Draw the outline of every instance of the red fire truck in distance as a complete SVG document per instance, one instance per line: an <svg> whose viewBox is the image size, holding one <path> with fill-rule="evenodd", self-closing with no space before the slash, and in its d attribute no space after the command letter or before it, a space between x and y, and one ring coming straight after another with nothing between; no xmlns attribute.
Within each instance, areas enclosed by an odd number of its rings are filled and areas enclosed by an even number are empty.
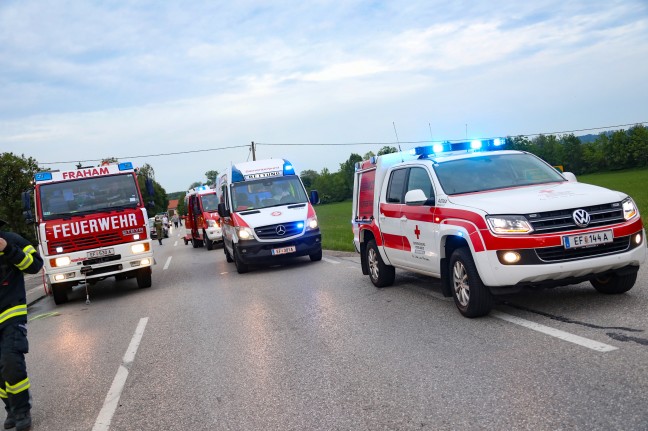
<svg viewBox="0 0 648 431"><path fill-rule="evenodd" d="M223 241L220 217L217 212L219 200L215 189L211 189L206 184L198 187L191 189L186 193L185 200L187 215L184 219L186 232L184 239L185 246L191 241L194 248L205 246L208 250L212 250L215 244Z"/></svg>
<svg viewBox="0 0 648 431"><path fill-rule="evenodd" d="M139 288L150 288L153 259L152 249L148 231L148 217L132 163L123 163L65 171L40 172L35 175L35 220L40 253L45 263L45 272L56 304L67 302L68 291L81 282L90 284L113 275L117 280L135 277Z"/></svg>

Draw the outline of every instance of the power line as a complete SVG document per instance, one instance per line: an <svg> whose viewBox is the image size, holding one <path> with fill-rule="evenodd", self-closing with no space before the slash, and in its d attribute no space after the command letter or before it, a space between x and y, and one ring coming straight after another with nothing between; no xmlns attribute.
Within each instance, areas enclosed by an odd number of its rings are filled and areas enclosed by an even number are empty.
<svg viewBox="0 0 648 431"><path fill-rule="evenodd" d="M339 143L275 143L253 142L253 146L263 145L270 146L349 146L366 145L379 146L407 144L422 144L429 143L431 140L417 141L398 141L396 142L361 142ZM252 150L249 144L234 146L215 148L174 152L132 156L124 156L116 157L116 159L128 160L133 159L149 157L155 157L215 151L238 148L248 148L251 153ZM610 126L579 129L555 132L547 132L527 134L513 135L515 137L530 137L544 135L558 135L574 133L635 126L648 124L648 121ZM52 162L39 162L39 165L48 165L78 163L93 162L99 162L104 159L89 159L85 160L64 161ZM454 139L446 141L451 142L463 141L465 139ZM481 138L482 139L492 139L497 137Z"/></svg>

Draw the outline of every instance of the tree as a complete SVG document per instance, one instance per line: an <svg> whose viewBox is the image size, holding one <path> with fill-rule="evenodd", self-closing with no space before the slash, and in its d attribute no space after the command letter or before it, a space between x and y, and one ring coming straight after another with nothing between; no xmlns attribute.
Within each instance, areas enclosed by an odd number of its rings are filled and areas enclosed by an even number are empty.
<svg viewBox="0 0 648 431"><path fill-rule="evenodd" d="M300 177L304 185L309 192L312 189L313 185L319 176L319 175L316 171L312 170L303 170L300 175Z"/></svg>
<svg viewBox="0 0 648 431"><path fill-rule="evenodd" d="M363 160L368 160L375 156L375 153L371 152L373 151L369 151L363 156Z"/></svg>
<svg viewBox="0 0 648 431"><path fill-rule="evenodd" d="M0 153L0 219L6 221L8 225L3 228L19 233L33 243L36 242L35 233L25 222L23 215L22 192L33 189L32 181L35 173L41 171L38 166L37 161L31 157L27 158L23 155L19 156L9 153Z"/></svg>
<svg viewBox="0 0 648 431"><path fill-rule="evenodd" d="M204 184L200 182L194 182L187 188L190 189L191 189L202 186Z"/></svg>
<svg viewBox="0 0 648 431"><path fill-rule="evenodd" d="M380 156L386 154L394 153L398 152L398 149L396 147L390 146L384 146L378 151L377 155Z"/></svg>
<svg viewBox="0 0 648 431"><path fill-rule="evenodd" d="M210 186L216 185L217 180L219 173L217 170L210 170L205 173L207 180L206 184Z"/></svg>
<svg viewBox="0 0 648 431"><path fill-rule="evenodd" d="M352 198L353 192L353 186L355 170L355 166L357 162L361 162L363 160L361 156L355 153L352 153L347 161L341 164L340 163L340 168L339 173L342 177L343 182L346 190L342 193L345 195L343 199Z"/></svg>
<svg viewBox="0 0 648 431"><path fill-rule="evenodd" d="M577 175L579 175L583 173L585 169L584 154L583 146L578 138L572 134L560 138L564 149L563 163L561 163L563 166L565 171L569 171Z"/></svg>

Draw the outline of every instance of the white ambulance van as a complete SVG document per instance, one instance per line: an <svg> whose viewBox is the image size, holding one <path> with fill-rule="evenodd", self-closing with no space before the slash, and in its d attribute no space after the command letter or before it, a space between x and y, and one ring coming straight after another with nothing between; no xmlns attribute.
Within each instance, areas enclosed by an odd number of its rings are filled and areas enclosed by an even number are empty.
<svg viewBox="0 0 648 431"><path fill-rule="evenodd" d="M317 218L312 204L319 202L316 190L311 192L310 201L302 182L291 164L286 159L268 159L234 164L219 177L217 187L219 198L218 210L222 221L224 252L228 262L234 262L238 273L247 273L250 264L275 262L284 257L309 256L312 261L318 261L322 259L321 236Z"/></svg>

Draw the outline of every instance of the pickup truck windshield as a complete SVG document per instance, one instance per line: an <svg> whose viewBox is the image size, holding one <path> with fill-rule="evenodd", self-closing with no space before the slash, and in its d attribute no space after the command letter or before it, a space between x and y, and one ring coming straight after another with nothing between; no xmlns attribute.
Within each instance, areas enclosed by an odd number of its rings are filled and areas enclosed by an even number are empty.
<svg viewBox="0 0 648 431"><path fill-rule="evenodd" d="M482 156L455 160L449 160L433 165L435 171L443 189L448 195L500 189L504 188L566 181L556 170L536 157L529 154L502 154L498 155L486 154Z"/></svg>
<svg viewBox="0 0 648 431"><path fill-rule="evenodd" d="M235 183L232 188L233 211L240 211L252 209L259 209L289 204L304 203L308 201L306 194L299 178L295 176L288 176L284 177L280 177Z"/></svg>
<svg viewBox="0 0 648 431"><path fill-rule="evenodd" d="M114 210L137 207L141 204L138 189L134 178L132 174L117 175L86 178L65 182L45 184L40 186L39 195L43 220L49 220L77 215L88 214L106 210Z"/></svg>

